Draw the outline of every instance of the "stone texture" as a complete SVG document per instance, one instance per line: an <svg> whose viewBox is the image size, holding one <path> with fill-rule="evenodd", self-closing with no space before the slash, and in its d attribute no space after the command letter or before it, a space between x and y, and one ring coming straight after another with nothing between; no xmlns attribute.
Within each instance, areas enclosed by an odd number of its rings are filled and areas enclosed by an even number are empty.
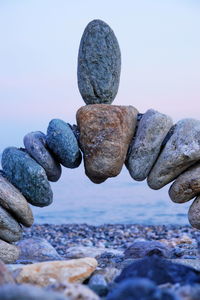
<svg viewBox="0 0 200 300"><path fill-rule="evenodd" d="M172 201L176 202L177 203L182 203L186 202L190 200L199 194L200 194L200 163L199 163L191 167L190 167L190 168L180 175L179 175L171 186L169 190L169 195Z"/></svg>
<svg viewBox="0 0 200 300"><path fill-rule="evenodd" d="M108 291L109 290L108 285L103 275L99 274L93 274L89 280L88 287L101 297L103 297L107 295Z"/></svg>
<svg viewBox="0 0 200 300"><path fill-rule="evenodd" d="M21 238L22 232L22 228L18 222L13 218L11 214L8 213L5 209L0 206L0 239L1 239L8 242L13 242L17 241Z"/></svg>
<svg viewBox="0 0 200 300"><path fill-rule="evenodd" d="M14 280L10 272L7 268L5 264L1 261L0 262L0 286L4 284L13 283L14 283Z"/></svg>
<svg viewBox="0 0 200 300"><path fill-rule="evenodd" d="M164 139L173 124L172 119L166 115L160 113L150 108L142 117L139 123L137 131L132 143L129 149L129 153L126 165L132 178L136 180L141 181L145 179L148 175L160 152L161 146Z"/></svg>
<svg viewBox="0 0 200 300"><path fill-rule="evenodd" d="M114 99L117 93L119 85L121 66L121 57L119 45L112 29L104 22L100 20L93 20L86 27L82 37L79 49L78 62L78 86L82 97L86 104L99 104L103 103L110 104Z"/></svg>
<svg viewBox="0 0 200 300"><path fill-rule="evenodd" d="M20 192L3 176L3 171L0 175L0 205L13 215L14 215L17 220L25 226L29 227L33 224L34 220L33 216L32 211L26 200Z"/></svg>
<svg viewBox="0 0 200 300"><path fill-rule="evenodd" d="M59 282L67 283L65 282L76 283L81 283L90 276L97 266L97 261L93 258L85 258L73 260L63 261L43 262L29 265L25 265L23 268L16 270L16 282L21 283L28 283L37 285L42 286L46 286Z"/></svg>
<svg viewBox="0 0 200 300"><path fill-rule="evenodd" d="M188 212L188 219L191 225L195 228L200 229L200 196L196 198L191 205Z"/></svg>
<svg viewBox="0 0 200 300"><path fill-rule="evenodd" d="M63 295L62 294L51 291L45 291L44 289L38 288L38 287L25 284L26 285L9 284L7 284L0 287L0 299L5 300L71 300Z"/></svg>
<svg viewBox="0 0 200 300"><path fill-rule="evenodd" d="M77 140L70 126L70 125L59 119L53 119L49 124L47 131L47 144L48 146L54 154L57 160L64 166L68 168L75 168L79 166L81 162L81 158L82 159Z"/></svg>
<svg viewBox="0 0 200 300"><path fill-rule="evenodd" d="M37 132L32 132L28 134L24 137L24 144L26 149L30 156L34 158L44 169L46 173L48 180L54 182L58 181L61 175L61 167L59 163L55 160L53 156L50 152L47 146L45 134L39 131L35 131Z"/></svg>
<svg viewBox="0 0 200 300"><path fill-rule="evenodd" d="M20 251L20 256L18 260L18 263L28 262L31 263L46 261L57 260L62 260L61 256L60 256L52 245L46 240L42 238L28 238L30 239L25 239L18 242L17 245L19 247Z"/></svg>
<svg viewBox="0 0 200 300"><path fill-rule="evenodd" d="M123 251L115 249L108 248L102 247L93 247L79 246L75 246L73 247L69 247L66 252L65 257L71 259L89 257L93 257L95 258L101 255L106 252L106 253L110 253L116 255L122 255L123 253Z"/></svg>
<svg viewBox="0 0 200 300"><path fill-rule="evenodd" d="M134 134L136 124L138 111L133 106L117 106L102 104L96 104L92 105L88 105L80 108L77 113L77 121L80 132L80 143L84 156L85 171L87 176L95 183L100 183L104 181L108 178L117 176L121 170L126 157L127 151Z"/></svg>
<svg viewBox="0 0 200 300"><path fill-rule="evenodd" d="M8 243L2 240L0 240L0 260L1 260L5 263L15 263L18 258L20 254L20 251L18 247L14 245Z"/></svg>
<svg viewBox="0 0 200 300"><path fill-rule="evenodd" d="M153 189L159 189L173 180L185 170L196 162L200 160L200 121L192 119L183 119L177 123L174 129L174 132L166 144L164 148L158 158L148 177L148 185Z"/></svg>
<svg viewBox="0 0 200 300"><path fill-rule="evenodd" d="M156 241L136 241L126 249L124 253L125 257L125 259L130 258L141 258L146 256L150 256L155 254L166 258L170 258L172 256L172 252L171 249L164 244L160 242Z"/></svg>
<svg viewBox="0 0 200 300"><path fill-rule="evenodd" d="M27 200L29 202L33 205L42 207L51 204L53 199L53 194L44 169L33 159L23 150L18 149L14 147L10 147L5 149L2 155L2 166L5 173L7 177L12 184L17 187Z"/></svg>

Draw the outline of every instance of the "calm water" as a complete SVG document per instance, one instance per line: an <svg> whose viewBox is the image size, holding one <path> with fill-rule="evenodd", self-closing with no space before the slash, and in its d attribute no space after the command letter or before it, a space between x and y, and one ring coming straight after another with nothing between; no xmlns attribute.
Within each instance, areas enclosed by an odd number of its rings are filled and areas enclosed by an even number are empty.
<svg viewBox="0 0 200 300"><path fill-rule="evenodd" d="M125 167L119 176L115 178L107 180L106 182L99 185L93 184L84 174L83 165L77 169L63 169L62 178L56 183L51 184L54 192L54 203L48 207L42 208L33 207L36 223L53 223L57 224L66 223L87 223L91 224L116 223L164 224L188 224L187 213L190 203L182 204L175 204L169 199L168 192L169 185L159 191L155 191L148 188L146 182L139 182L133 181Z"/></svg>

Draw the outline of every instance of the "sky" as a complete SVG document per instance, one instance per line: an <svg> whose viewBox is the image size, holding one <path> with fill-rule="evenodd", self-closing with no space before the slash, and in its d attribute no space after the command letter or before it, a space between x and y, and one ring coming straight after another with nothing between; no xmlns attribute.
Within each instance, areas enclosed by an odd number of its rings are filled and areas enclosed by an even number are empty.
<svg viewBox="0 0 200 300"><path fill-rule="evenodd" d="M23 136L30 131L40 130L45 132L49 122L52 118L60 118L68 122L75 123L76 112L84 103L78 90L77 83L77 57L80 40L85 27L92 19L101 19L109 24L114 31L120 45L122 56L122 68L119 92L113 103L117 105L134 105L141 113L151 108L170 115L176 121L183 118L190 117L200 119L200 40L199 36L200 22L200 2L196 0L171 0L155 1L143 0L139 1L131 0L118 1L114 0L105 0L97 1L87 0L81 1L53 0L0 0L0 143L0 153L6 146L23 146Z"/></svg>

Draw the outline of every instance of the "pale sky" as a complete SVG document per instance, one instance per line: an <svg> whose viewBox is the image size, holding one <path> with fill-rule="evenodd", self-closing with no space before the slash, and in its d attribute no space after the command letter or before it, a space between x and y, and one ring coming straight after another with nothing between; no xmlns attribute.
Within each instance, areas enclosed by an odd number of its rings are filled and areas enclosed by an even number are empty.
<svg viewBox="0 0 200 300"><path fill-rule="evenodd" d="M175 121L187 117L200 118L200 40L199 36L200 24L200 2L196 0L142 0L138 1L132 0L123 1L109 0L94 1L90 0L69 1L65 0L0 0L0 136L0 153L6 146L22 146L23 136L30 131L40 130L45 132L49 122L52 118L60 118L68 122L74 123L77 109L84 104L77 86L77 54L82 33L88 22L94 19L101 19L109 24L116 34L122 52L122 68L119 92L113 104L133 105L141 112L145 112L148 108L153 108L161 112L171 115Z"/></svg>

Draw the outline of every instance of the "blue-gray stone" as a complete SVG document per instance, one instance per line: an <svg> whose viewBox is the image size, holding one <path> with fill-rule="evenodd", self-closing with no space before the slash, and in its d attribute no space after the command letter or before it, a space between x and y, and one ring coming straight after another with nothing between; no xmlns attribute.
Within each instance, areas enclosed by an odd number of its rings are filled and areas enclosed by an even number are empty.
<svg viewBox="0 0 200 300"><path fill-rule="evenodd" d="M105 296L106 294L107 296L108 290L108 285L103 275L99 274L95 274L93 275L92 275L90 279L88 284L89 288L93 290L93 291L101 297Z"/></svg>
<svg viewBox="0 0 200 300"><path fill-rule="evenodd" d="M49 124L47 131L47 144L48 146L54 154L57 160L64 166L70 168L75 168L79 166L81 162L82 157L79 148L77 140L70 126L65 122L59 119L53 119Z"/></svg>
<svg viewBox="0 0 200 300"><path fill-rule="evenodd" d="M42 207L51 204L53 199L53 194L44 169L22 149L21 150L14 147L10 147L5 149L2 155L2 166L6 176L11 183L20 190L20 192L24 195L28 202L33 205Z"/></svg>
<svg viewBox="0 0 200 300"><path fill-rule="evenodd" d="M118 91L121 68L121 55L119 45L114 33L110 27L104 22L100 20L93 20L86 27L82 37L79 49L78 62L78 86L82 97L86 104L99 104L103 103L108 104L112 103Z"/></svg>
<svg viewBox="0 0 200 300"><path fill-rule="evenodd" d="M47 147L45 134L39 131L35 132L32 132L27 134L24 138L24 144L27 151L31 157L32 157L44 168L47 175L48 180L55 182L56 180L57 182L61 175L61 167L60 165L54 158Z"/></svg>
<svg viewBox="0 0 200 300"><path fill-rule="evenodd" d="M13 218L11 214L7 212L7 210L0 206L0 239L1 239L7 242L13 242L17 241L21 238L22 232L22 228L17 221Z"/></svg>

